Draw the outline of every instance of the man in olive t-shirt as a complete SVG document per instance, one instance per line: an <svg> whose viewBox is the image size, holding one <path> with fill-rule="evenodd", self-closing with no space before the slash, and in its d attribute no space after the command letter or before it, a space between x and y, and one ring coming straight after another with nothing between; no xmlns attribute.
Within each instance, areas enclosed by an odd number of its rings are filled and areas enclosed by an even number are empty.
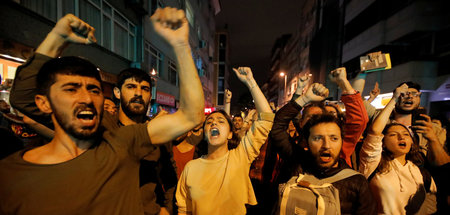
<svg viewBox="0 0 450 215"><path fill-rule="evenodd" d="M188 24L183 11L170 8L157 10L151 18L155 31L171 44L175 52L179 64L180 92L180 108L176 113L160 117L146 124L132 125L114 129L105 129L100 122L103 117L103 98L101 80L97 67L86 60L76 57L66 57L53 59L44 64L37 77L38 91L34 98L39 111L51 115L55 133L54 138L46 145L29 150L20 151L0 161L0 214L143 214L142 206L138 189L139 183L138 178L139 160L153 149L152 144L162 144L190 130L202 120L204 103L201 84L190 53ZM94 29L86 23L70 14L61 19L38 48L35 53L54 57L59 56L61 50L54 47L63 47L70 42L89 44L95 42ZM18 100L17 96L24 95L25 89L18 89L13 87L12 98Z"/></svg>

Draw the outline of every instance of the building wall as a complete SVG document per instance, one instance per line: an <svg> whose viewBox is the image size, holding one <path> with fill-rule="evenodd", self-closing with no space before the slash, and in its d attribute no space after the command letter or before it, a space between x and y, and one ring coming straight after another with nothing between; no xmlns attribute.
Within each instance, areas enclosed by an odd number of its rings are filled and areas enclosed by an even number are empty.
<svg viewBox="0 0 450 215"><path fill-rule="evenodd" d="M169 61L176 62L176 58L172 48L167 42L155 33L149 20L152 12L157 7L161 6L165 7L168 6L182 9L186 11L187 16L192 16L192 19L188 19L190 29L189 40L193 58L197 68L203 87L205 98L205 104L208 108L213 106L212 98L213 92L213 81L214 65L212 59L214 51L214 34L215 30L214 13L215 8L211 5L210 1L197 1L189 0L185 1L165 0L148 1L148 8L149 14L145 15L143 23L144 33L144 43L150 44L161 53L163 57L162 64L157 76L157 84L155 92L161 92L175 97L176 101L179 101L179 90L178 79L176 84L171 83L169 68ZM147 56L144 49L142 68L150 72L153 69L149 59L145 59ZM176 107L170 107L171 111L174 111ZM187 11L189 7L189 13Z"/></svg>
<svg viewBox="0 0 450 215"><path fill-rule="evenodd" d="M342 61L346 66L354 69L359 68L359 57L374 51L380 51L391 54L392 70L372 72L367 75L363 96L368 94L377 81L380 85L381 93L391 92L401 81L413 81L419 83L422 87L421 105L428 108L430 101L445 100L450 93L450 89L444 88L450 77L450 68L447 62L450 57L450 48L448 40L450 19L450 15L446 10L444 5L447 1L429 1L418 0L414 1L407 1L391 6L389 2L377 1L351 1L346 8L346 32L361 32L348 39L343 47ZM356 19L364 17L367 14L381 14L371 21L372 25L363 25L363 27L355 27ZM390 13L382 12L389 7Z"/></svg>

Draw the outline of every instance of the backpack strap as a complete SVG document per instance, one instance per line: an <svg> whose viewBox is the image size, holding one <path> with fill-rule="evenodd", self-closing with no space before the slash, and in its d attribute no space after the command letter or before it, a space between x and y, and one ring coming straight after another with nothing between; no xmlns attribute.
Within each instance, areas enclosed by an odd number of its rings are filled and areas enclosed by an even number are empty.
<svg viewBox="0 0 450 215"><path fill-rule="evenodd" d="M344 179L355 175L362 174L354 170L349 168L345 168L336 174L332 176L327 178L321 179L321 182L326 183L330 183L330 184Z"/></svg>

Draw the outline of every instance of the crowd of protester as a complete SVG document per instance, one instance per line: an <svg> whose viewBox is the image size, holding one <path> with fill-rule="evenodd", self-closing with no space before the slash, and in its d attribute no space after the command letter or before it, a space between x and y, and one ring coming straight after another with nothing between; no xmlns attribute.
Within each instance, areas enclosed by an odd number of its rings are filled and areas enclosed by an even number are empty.
<svg viewBox="0 0 450 215"><path fill-rule="evenodd" d="M329 77L340 89L345 112L338 106L326 100L330 91L320 83L310 83L311 76L306 75L298 79L297 89L290 102L276 110L270 105L255 80L249 66L233 69L235 74L251 93L256 108L244 113L230 114L231 90L225 93L225 109L216 111L204 116L204 99L202 87L191 54L189 44L189 25L182 10L166 8L158 9L150 19L156 32L171 45L177 58L180 87L180 106L176 113L170 114L161 109L152 119L146 115L151 99L152 80L144 70L131 68L120 71L112 98L104 98L99 69L85 58L69 56L60 57L69 44L95 44L94 28L71 14L62 17L36 50L34 56L18 69L11 92L10 101L14 111L21 114L11 114L9 104L1 99L1 129L3 142L0 164L0 214L267 214L448 214L450 201L449 174L450 167L445 128L439 120L434 119L420 111L420 85L412 82L399 83L391 99L383 109L378 110L369 103L380 93L377 82L366 102L360 94L365 84L364 75L359 75L352 84L347 78L347 70L341 67L330 72Z"/></svg>

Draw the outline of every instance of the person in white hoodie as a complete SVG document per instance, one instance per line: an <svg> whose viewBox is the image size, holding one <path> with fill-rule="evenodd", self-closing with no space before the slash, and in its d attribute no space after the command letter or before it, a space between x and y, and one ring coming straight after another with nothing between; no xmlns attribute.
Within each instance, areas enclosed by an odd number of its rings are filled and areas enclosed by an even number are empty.
<svg viewBox="0 0 450 215"><path fill-rule="evenodd" d="M409 87L405 84L397 88L394 93L393 97L369 128L368 135L365 139L360 154L360 171L366 178L370 178L370 186L377 202L379 214L433 214L436 210L436 199L435 194L437 190L434 181L424 169L420 169L419 166L423 161L418 146L409 130L404 125L397 123L393 123L386 125L398 99L407 93Z"/></svg>

